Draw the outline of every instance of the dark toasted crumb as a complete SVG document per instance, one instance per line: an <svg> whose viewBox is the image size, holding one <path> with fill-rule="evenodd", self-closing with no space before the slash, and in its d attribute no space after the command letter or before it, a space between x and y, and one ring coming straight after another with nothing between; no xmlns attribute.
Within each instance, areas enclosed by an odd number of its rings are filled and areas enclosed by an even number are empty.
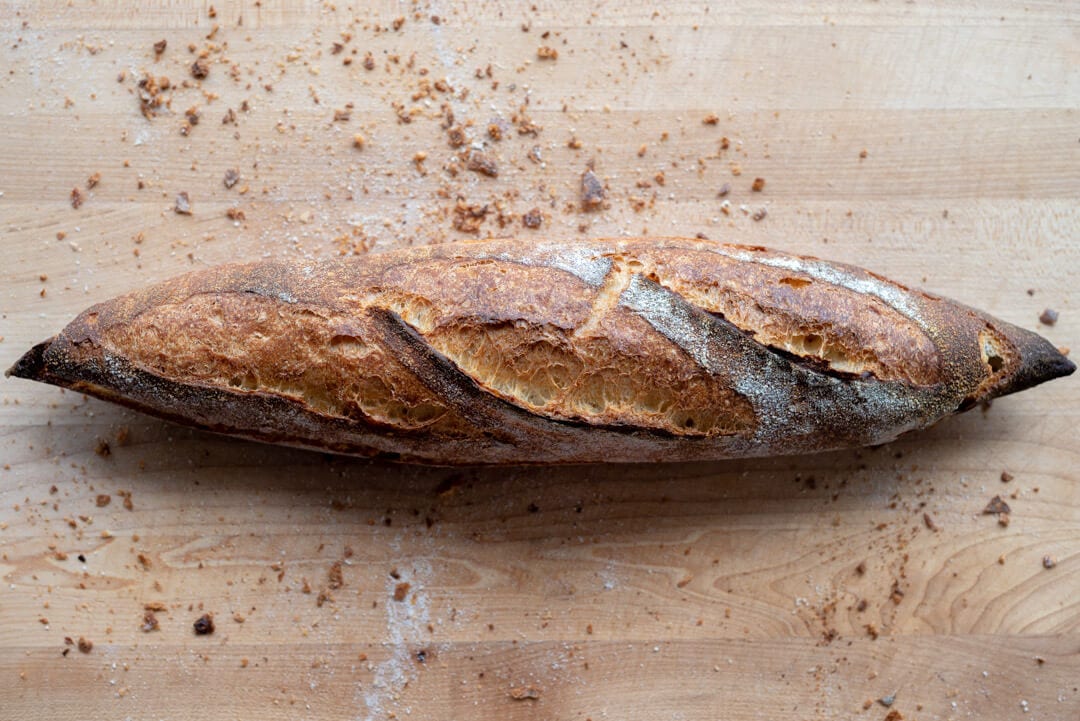
<svg viewBox="0 0 1080 721"><path fill-rule="evenodd" d="M395 586L392 598L397 602L403 602L407 596L412 584L408 582L400 582Z"/></svg>
<svg viewBox="0 0 1080 721"><path fill-rule="evenodd" d="M342 588L344 585L342 566L341 562L336 562L330 566L328 573L328 584L329 588L334 590Z"/></svg>
<svg viewBox="0 0 1080 721"><path fill-rule="evenodd" d="M231 207L226 210L226 216L232 220L237 221L242 221L246 219L246 215L243 210L235 207Z"/></svg>
<svg viewBox="0 0 1080 721"><path fill-rule="evenodd" d="M703 124L708 125L717 125L719 121L718 115L714 113L710 113L703 118Z"/></svg>
<svg viewBox="0 0 1080 721"><path fill-rule="evenodd" d="M767 210L764 208L759 208L751 216L754 221L760 221L764 219L767 215Z"/></svg>
<svg viewBox="0 0 1080 721"><path fill-rule="evenodd" d="M883 721L904 721L904 716L898 710L894 709L887 714Z"/></svg>
<svg viewBox="0 0 1080 721"><path fill-rule="evenodd" d="M325 588L318 593L316 601L316 606L320 608L324 606L325 603L333 601L333 597Z"/></svg>
<svg viewBox="0 0 1080 721"><path fill-rule="evenodd" d="M935 532L939 530L939 528L929 514L930 513L924 513L923 516L924 523L928 529Z"/></svg>
<svg viewBox="0 0 1080 721"><path fill-rule="evenodd" d="M597 209L602 205L605 195L603 184L590 168L583 173L581 181L581 199L582 205L585 210L593 210Z"/></svg>
<svg viewBox="0 0 1080 721"><path fill-rule="evenodd" d="M997 518L998 525L1004 527L1008 527L1011 522L1011 515L1008 513L1000 513Z"/></svg>
<svg viewBox="0 0 1080 721"><path fill-rule="evenodd" d="M861 576L865 574L867 569L866 567L865 560L856 566L855 571L857 575Z"/></svg>
<svg viewBox="0 0 1080 721"><path fill-rule="evenodd" d="M549 46L540 46L537 50L537 55L540 60L556 60L558 57L558 52L556 49Z"/></svg>
<svg viewBox="0 0 1080 721"><path fill-rule="evenodd" d="M224 174L223 183L225 188L230 189L235 186L241 177L238 170L233 168L228 168Z"/></svg>
<svg viewBox="0 0 1080 721"><path fill-rule="evenodd" d="M149 610L144 613L143 622L140 629L144 632L150 632L159 630L159 622L154 612Z"/></svg>
<svg viewBox="0 0 1080 721"><path fill-rule="evenodd" d="M84 196L81 190L76 187L71 190L70 196L71 208L76 209L80 208L84 201Z"/></svg>
<svg viewBox="0 0 1080 721"><path fill-rule="evenodd" d="M212 614L207 613L203 615L194 622L193 628L196 635L209 635L214 633L215 627Z"/></svg>
<svg viewBox="0 0 1080 721"><path fill-rule="evenodd" d="M111 501L111 496L107 494L99 494L96 498L96 507L105 507L109 505Z"/></svg>
<svg viewBox="0 0 1080 721"><path fill-rule="evenodd" d="M111 455L111 448L109 442L103 439L99 439L95 447L94 452L101 457L107 457Z"/></svg>
<svg viewBox="0 0 1080 721"><path fill-rule="evenodd" d="M467 233L478 234L489 212L489 206L469 204L460 198L454 206L452 224L456 230Z"/></svg>
<svg viewBox="0 0 1080 721"><path fill-rule="evenodd" d="M522 222L525 227L532 229L537 229L541 227L543 220L543 218L539 208L533 208L523 215Z"/></svg>
<svg viewBox="0 0 1080 721"><path fill-rule="evenodd" d="M176 196L174 210L177 214L190 215L192 214L190 198L186 191L180 191Z"/></svg>
<svg viewBox="0 0 1080 721"><path fill-rule="evenodd" d="M510 690L509 694L512 699L520 701L525 700L535 700L540 698L540 689L529 684L528 686L516 687Z"/></svg>
<svg viewBox="0 0 1080 721"><path fill-rule="evenodd" d="M1040 324L1041 323L1048 326L1053 326L1057 321L1059 317L1059 313L1055 310L1050 308L1045 308L1042 312L1039 317Z"/></svg>
<svg viewBox="0 0 1080 721"><path fill-rule="evenodd" d="M145 569L149 569L153 566L151 559L144 553L137 553L137 559L141 566Z"/></svg>
<svg viewBox="0 0 1080 721"><path fill-rule="evenodd" d="M765 185L765 179L760 177L756 177L753 181L751 188L752 192L761 192Z"/></svg>
<svg viewBox="0 0 1080 721"><path fill-rule="evenodd" d="M159 56L164 53L167 47L167 39L163 39L158 41L153 44L153 48L155 55Z"/></svg>
<svg viewBox="0 0 1080 721"><path fill-rule="evenodd" d="M237 117L235 112L232 108L228 108L225 114L222 119L222 124L236 124Z"/></svg>
<svg viewBox="0 0 1080 721"><path fill-rule="evenodd" d="M93 647L93 642L85 638L80 636L77 643L77 647L79 651L85 654L90 653Z"/></svg>
<svg viewBox="0 0 1080 721"><path fill-rule="evenodd" d="M95 172L87 179L86 184L87 189L91 189L98 185L101 179L101 172Z"/></svg>
<svg viewBox="0 0 1080 721"><path fill-rule="evenodd" d="M1011 512L1009 505L998 495L995 495L988 503L982 512L984 515L1003 514L1007 514Z"/></svg>
<svg viewBox="0 0 1080 721"><path fill-rule="evenodd" d="M1004 483L1010 482L1015 479L1012 474L1007 471L1002 471L1000 476L1000 480Z"/></svg>
<svg viewBox="0 0 1080 721"><path fill-rule="evenodd" d="M498 168L496 162L489 156L483 152L473 151L469 153L466 167L470 170L489 177L498 177Z"/></svg>
<svg viewBox="0 0 1080 721"><path fill-rule="evenodd" d="M190 70L192 76L197 79L205 79L209 73L209 66L204 59L197 60L191 65Z"/></svg>
<svg viewBox="0 0 1080 721"><path fill-rule="evenodd" d="M859 156L860 159L864 159L868 157L868 150L864 149L860 151Z"/></svg>
<svg viewBox="0 0 1080 721"><path fill-rule="evenodd" d="M369 71L374 70L375 66L376 66L375 61L371 53L367 53L364 58L363 63L362 62L364 68Z"/></svg>
<svg viewBox="0 0 1080 721"><path fill-rule="evenodd" d="M1057 565L1057 561L1052 557L1048 555L1043 557L1042 562L1043 567L1048 570L1053 568Z"/></svg>
<svg viewBox="0 0 1080 721"><path fill-rule="evenodd" d="M864 624L864 628L867 634L872 640L876 640L880 634L878 629L874 623Z"/></svg>

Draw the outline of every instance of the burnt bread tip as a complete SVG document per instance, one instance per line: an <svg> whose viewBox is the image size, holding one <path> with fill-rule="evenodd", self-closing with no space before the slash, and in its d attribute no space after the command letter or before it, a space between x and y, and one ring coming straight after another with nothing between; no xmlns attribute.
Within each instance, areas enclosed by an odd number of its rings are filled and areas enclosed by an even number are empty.
<svg viewBox="0 0 1080 721"><path fill-rule="evenodd" d="M703 460L812 452L884 443L982 402L1074 372L1075 366L1042 337L952 301L895 283L857 267L762 249L675 237L561 242L486 241L445 244L324 262L264 262L199 270L90 307L53 338L32 348L7 374L67 387L190 426L259 440L356 455L449 465Z"/></svg>

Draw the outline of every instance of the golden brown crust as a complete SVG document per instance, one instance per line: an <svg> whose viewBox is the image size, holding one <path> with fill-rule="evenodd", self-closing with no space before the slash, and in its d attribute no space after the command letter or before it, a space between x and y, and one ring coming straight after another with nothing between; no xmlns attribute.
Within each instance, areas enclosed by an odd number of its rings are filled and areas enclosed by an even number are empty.
<svg viewBox="0 0 1080 721"><path fill-rule="evenodd" d="M221 267L193 273L91 307L52 340L33 349L9 373L66 386L195 426L264 440L351 453L447 464L686 460L814 451L884 442L982 400L1069 373L1073 366L1043 339L956 303L906 288L858 268L756 248L674 238L559 243L496 241L439 245L361 258L308 264L262 263Z"/></svg>

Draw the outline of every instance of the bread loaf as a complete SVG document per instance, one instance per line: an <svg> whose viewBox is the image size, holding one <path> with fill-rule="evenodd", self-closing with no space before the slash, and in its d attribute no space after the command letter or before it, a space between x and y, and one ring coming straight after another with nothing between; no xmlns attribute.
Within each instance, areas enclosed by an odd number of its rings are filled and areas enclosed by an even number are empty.
<svg viewBox="0 0 1080 721"><path fill-rule="evenodd" d="M32 348L8 373L73 389L187 425L267 441L343 453L439 464L466 464L677 461L810 452L882 443L993 398L1074 372L1075 366L1040 336L952 301L898 284L859 268L758 248L675 238L549 242L488 241L437 245L349 259L228 265L195 272L90 307L55 337Z"/></svg>

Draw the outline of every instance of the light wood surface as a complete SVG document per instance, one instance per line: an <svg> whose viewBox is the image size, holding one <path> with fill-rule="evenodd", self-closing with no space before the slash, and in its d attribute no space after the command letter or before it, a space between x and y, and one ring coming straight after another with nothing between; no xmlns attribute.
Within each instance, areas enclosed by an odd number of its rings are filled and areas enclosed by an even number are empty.
<svg viewBox="0 0 1080 721"><path fill-rule="evenodd" d="M5 379L0 392L0 711L2 719L885 719L1067 719L1080 717L1080 383L1073 377L994 403L898 444L854 453L696 465L450 470L375 464L206 436L28 381ZM0 231L3 239L0 364L5 366L91 303L188 269L233 259L318 257L454 239L453 203L490 206L478 235L576 238L609 234L700 234L850 261L980 307L1073 348L1080 346L1080 6L1071 2L769 2L571 3L227 2L153 2L5 2L0 4ZM454 178L442 104L499 165L496 179L464 169ZM147 72L171 78L171 106L150 120L140 115L137 80ZM607 185L608 208L584 214L578 206L580 176L590 162ZM981 511L999 493L1013 509L1008 527ZM191 78L189 45L208 52L209 77ZM536 206L545 214L541 230L523 229L520 216ZM511 117L523 112L542 130L520 136ZM197 637L192 622L210 612L215 633ZM184 111L197 104L201 121L182 136ZM485 136L494 117L510 123L499 142ZM158 630L143 631L145 605L157 605ZM192 215L173 213L177 192L190 194ZM1061 311L1055 327L1037 324L1044 307ZM231 190L221 180L230 167L242 177ZM86 199L75 211L69 193L78 186ZM557 49L558 59L539 59L539 46ZM728 183L729 215L717 194Z"/></svg>

